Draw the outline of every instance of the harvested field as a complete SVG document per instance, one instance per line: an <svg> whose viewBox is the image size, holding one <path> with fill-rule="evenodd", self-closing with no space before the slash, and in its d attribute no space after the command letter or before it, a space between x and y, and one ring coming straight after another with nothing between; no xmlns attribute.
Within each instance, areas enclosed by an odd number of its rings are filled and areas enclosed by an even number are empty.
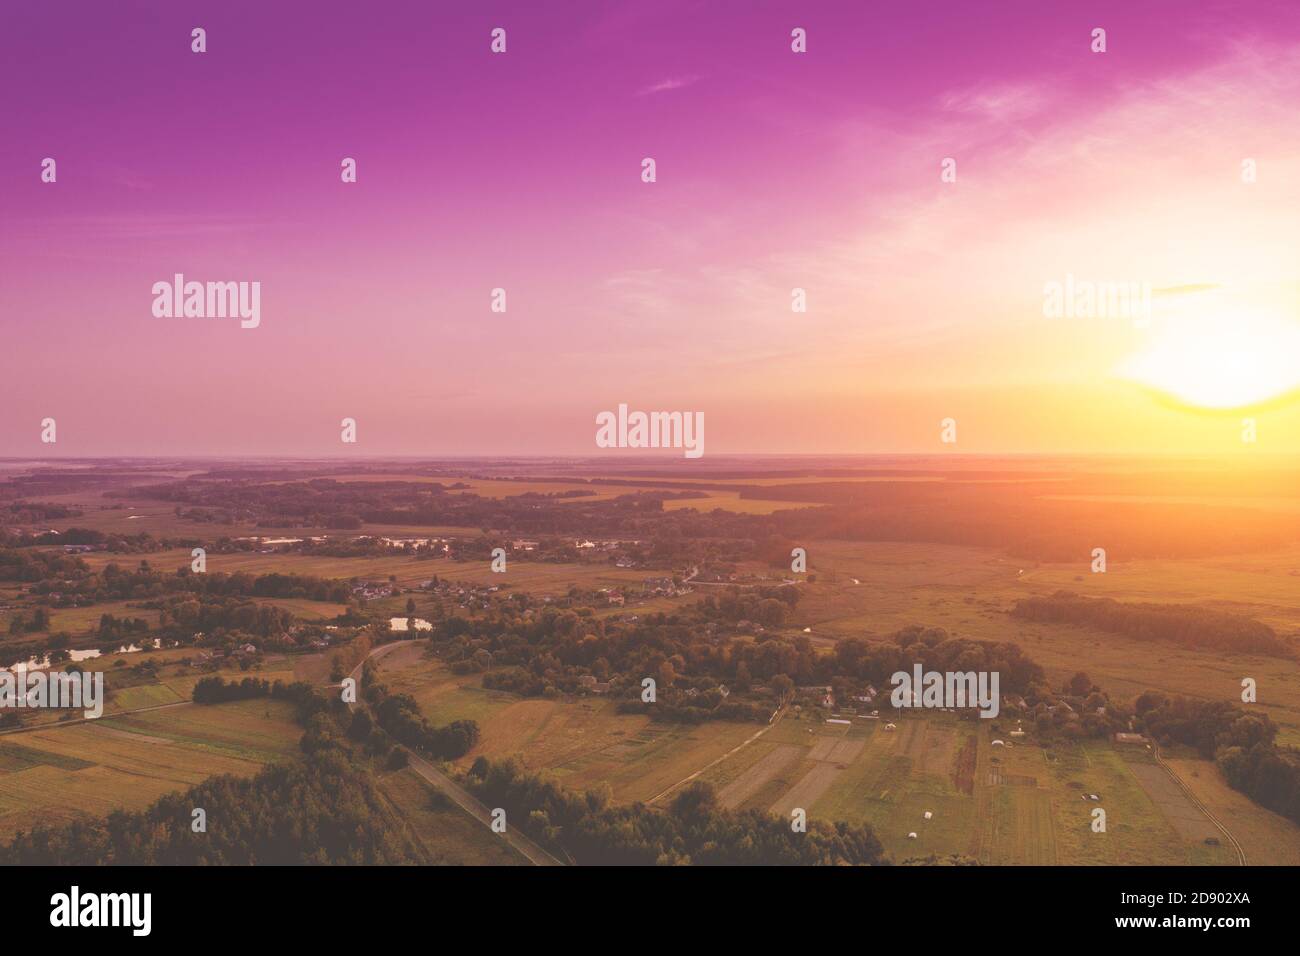
<svg viewBox="0 0 1300 956"><path fill-rule="evenodd" d="M802 748L793 745L783 744L775 747L734 781L721 789L718 794L719 803L728 808L737 808L759 792L765 785L801 756Z"/></svg>
<svg viewBox="0 0 1300 956"><path fill-rule="evenodd" d="M795 807L809 809L828 791L838 778L861 755L867 740L862 737L849 737L843 734L830 734L823 732L816 741L805 759L805 764L811 764L801 778L772 805L771 811L782 816L788 816Z"/></svg>
<svg viewBox="0 0 1300 956"><path fill-rule="evenodd" d="M1199 809L1195 807L1177 783L1164 768L1155 763L1135 762L1129 766L1144 791L1184 840L1200 843L1209 838L1222 840L1222 832Z"/></svg>

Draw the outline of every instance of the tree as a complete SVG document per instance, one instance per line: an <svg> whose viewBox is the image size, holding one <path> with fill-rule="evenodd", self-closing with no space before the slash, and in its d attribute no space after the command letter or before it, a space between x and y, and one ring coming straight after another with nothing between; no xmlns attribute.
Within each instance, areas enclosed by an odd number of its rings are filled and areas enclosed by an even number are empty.
<svg viewBox="0 0 1300 956"><path fill-rule="evenodd" d="M371 735L373 724L368 714L363 710L357 710L353 714L348 733L350 739L360 742L364 742Z"/></svg>
<svg viewBox="0 0 1300 956"><path fill-rule="evenodd" d="M1086 673L1082 672L1076 672L1070 679L1065 687L1068 694L1081 697L1086 695L1093 689L1093 683Z"/></svg>

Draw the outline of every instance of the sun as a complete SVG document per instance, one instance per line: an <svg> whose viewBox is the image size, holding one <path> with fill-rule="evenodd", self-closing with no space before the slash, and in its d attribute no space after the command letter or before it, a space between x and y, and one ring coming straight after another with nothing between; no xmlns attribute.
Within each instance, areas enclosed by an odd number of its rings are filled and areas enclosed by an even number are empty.
<svg viewBox="0 0 1300 956"><path fill-rule="evenodd" d="M1119 365L1119 376L1155 390L1192 407L1214 410L1238 409L1274 400L1300 388L1300 326L1267 313L1239 311L1212 316L1186 313L1162 324L1146 345Z"/></svg>

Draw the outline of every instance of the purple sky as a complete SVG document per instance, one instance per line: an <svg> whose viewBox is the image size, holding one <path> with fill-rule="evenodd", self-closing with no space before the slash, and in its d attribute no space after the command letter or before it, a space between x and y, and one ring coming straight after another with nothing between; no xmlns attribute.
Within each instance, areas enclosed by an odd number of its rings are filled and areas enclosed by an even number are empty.
<svg viewBox="0 0 1300 956"><path fill-rule="evenodd" d="M339 419L359 420L359 454L593 453L594 414L618 406L705 411L711 451L932 451L939 418L957 416L973 450L1144 450L1154 429L1181 449L1205 447L1218 423L1180 417L1106 377L1116 358L1138 346L1127 332L1047 328L1035 312L1043 281L1068 272L1139 277L1160 286L1233 282L1294 292L1300 4L1250 2L652 3L8 3L0 16L0 456L198 453L339 454ZM180 271L195 279L262 282L262 326L152 316L150 287ZM1234 180L1241 157L1259 155L1265 175L1249 195ZM956 188L939 184L938 162L958 157ZM39 421L58 419L58 447L39 443ZM790 288L808 288L809 313L790 314ZM790 53L790 29L808 29L808 54ZM1087 50L1092 27L1108 29L1107 54ZM357 158L359 182L339 182L342 157ZM490 289L507 289L508 313L488 311ZM508 53L489 53L489 32L508 30ZM658 182L639 182L642 157L657 159ZM192 27L207 29L208 52L190 52ZM57 159L58 183L40 182L40 161ZM1282 411L1278 426L1300 434L1295 411ZM1112 422L1079 408L1099 401Z"/></svg>

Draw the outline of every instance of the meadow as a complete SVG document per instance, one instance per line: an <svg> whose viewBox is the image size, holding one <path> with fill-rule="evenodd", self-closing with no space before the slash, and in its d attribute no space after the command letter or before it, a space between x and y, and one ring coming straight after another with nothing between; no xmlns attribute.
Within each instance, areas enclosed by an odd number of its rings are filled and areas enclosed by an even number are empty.
<svg viewBox="0 0 1300 956"><path fill-rule="evenodd" d="M1030 737L1009 741L1007 722L963 721L945 713L900 719L892 732L875 720L829 725L807 714L789 713L771 729L740 723L670 724L618 712L604 697L529 699L481 688L481 674L454 676L414 641L381 660L381 675L392 691L412 694L432 724L473 718L482 730L478 745L455 764L463 770L479 756L512 757L574 789L607 789L614 801L665 801L693 775L710 782L724 805L786 815L799 806L815 819L870 823L894 860L958 854L987 864L1123 864L1236 863L1237 855L1214 821L1225 823L1251 864L1293 863L1300 858L1300 829L1228 787L1216 765L1184 751L1167 754L1164 766L1146 751L1096 740L1037 743ZM842 540L809 536L809 568L785 631L805 634L823 652L848 637L882 640L909 624L942 627L955 637L1018 643L1058 687L1081 669L1113 698L1128 700L1149 689L1211 700L1237 701L1243 676L1258 682L1258 707L1280 726L1279 743L1300 745L1300 676L1294 660L1145 641L1084 626L1019 620L1009 614L1018 600L1062 590L1119 601L1195 605L1258 619L1284 635L1300 635L1300 545L1199 557L1113 559L1104 573L1091 573L1090 541L1068 562L1013 558L1001 549L915 542ZM49 726L0 737L0 832L48 813L97 812L113 805L136 806L226 767L242 774L290 753L299 734L274 707L249 702L202 709L185 703L199 674L179 661L196 653L190 649L102 657L82 665L108 673L108 714L160 707L87 725ZM411 589L432 578L542 597L607 588L638 589L645 578L681 573L683 566L622 570L605 561L557 564L511 559L506 574L492 574L483 561L419 560L396 551L375 558L209 551L207 570L395 582ZM667 500L665 511L722 509L755 519L808 502L761 497L764 488L827 483L927 485L945 478L928 474L657 479L624 474L630 485L585 485L559 476L525 481L497 478L360 473L331 476L343 481L463 481L475 493L492 499L586 488L596 495L554 500L560 508L643 490L699 486L706 498ZM430 860L509 862L509 853L436 799L414 773L383 773L383 790L420 835ZM129 506L82 493L41 499L83 507L84 515L49 525L184 537L307 535L305 530L197 523L176 517L174 504L129 498ZM1265 509L1294 517L1300 502L1268 486L1257 497L1041 494L1056 502L1163 502ZM107 613L157 622L157 612L117 603L52 611L52 630L84 635ZM269 656L253 676L325 682L329 655ZM727 586L699 584L692 593L593 609L599 618L679 609ZM190 564L188 548L141 554L84 554L89 566L149 564L165 571ZM401 617L411 596L419 618L456 610L442 598L418 592L370 602L370 611ZM288 598L257 598L311 622L343 613L345 605ZM474 536L482 529L368 524L363 533L378 536ZM733 564L740 580L774 583L791 576L787 568L738 559ZM1107 832L1094 834L1089 825L1096 806L1107 811ZM28 602L6 581L0 601ZM156 674L133 666L146 658L161 665ZM1066 480L1047 474L1002 482ZM126 793L137 776L140 796ZM949 479L968 487L984 480Z"/></svg>
<svg viewBox="0 0 1300 956"><path fill-rule="evenodd" d="M602 698L536 699L481 688L481 675L453 675L415 641L382 659L379 674L390 690L413 694L432 723L470 717L480 723L482 740L454 765L464 770L477 756L510 757L572 789L606 789L614 801L666 803L688 779L701 779L713 786L722 805L789 816L796 807L806 810L809 819L870 824L894 859L959 856L992 865L1235 864L1236 854L1210 817L1194 804L1144 747L1092 740L1039 745L1031 737L1009 738L1010 721L963 720L951 714L900 717L891 731L882 720L852 718L849 724L831 724L811 714L789 712L773 726L717 722L685 727L617 713L612 701ZM1215 817L1226 821L1252 864L1287 864L1300 853L1300 829L1227 787L1214 763L1183 753L1171 764ZM1095 806L1106 810L1106 832L1091 830Z"/></svg>
<svg viewBox="0 0 1300 956"><path fill-rule="evenodd" d="M407 833L423 855L422 863L429 865L527 865L528 861L512 849L509 844L451 802L410 768L381 772L378 776L379 791L388 802L394 817L401 820Z"/></svg>
<svg viewBox="0 0 1300 956"><path fill-rule="evenodd" d="M1149 689L1201 698L1239 700L1242 677L1254 677L1259 689L1258 705L1280 726L1280 741L1300 745L1300 674L1294 661L1272 657L1217 653L1213 649L1187 648L1165 641L1144 642L1083 626L1026 622L1008 615L1018 599L1065 589L1087 596L1137 602L1201 604L1260 619L1284 634L1300 634L1300 580L1290 572L1300 567L1300 549L1195 560L1153 560L1111 565L1105 573L1090 573L1087 554L1073 565L1020 563L990 550L933 545L820 541L808 545L809 571L817 576L792 616L792 625L810 628L812 638L826 646L846 637L883 638L910 623L941 627L957 637L1019 643L1057 685L1081 669L1113 697L1128 700Z"/></svg>
<svg viewBox="0 0 1300 956"><path fill-rule="evenodd" d="M96 721L0 735L0 841L39 823L60 823L82 815L102 816L117 808L139 809L171 791L183 790L217 773L251 776L267 763L294 758L302 732L288 703L256 699L204 707L193 704L125 716L106 716Z"/></svg>
<svg viewBox="0 0 1300 956"><path fill-rule="evenodd" d="M548 770L566 786L577 790L609 788L616 801L648 801L736 746L758 729L752 724L717 722L689 726L657 723L642 715L617 714L614 701L594 696L574 701L522 698L508 693L481 688L482 675L453 675L438 661L425 659L421 642L416 642L380 659L380 678L393 692L412 694L429 722L438 724L461 718L478 721L482 735L478 744L455 764L465 770L479 755L496 758L515 757L529 770Z"/></svg>

